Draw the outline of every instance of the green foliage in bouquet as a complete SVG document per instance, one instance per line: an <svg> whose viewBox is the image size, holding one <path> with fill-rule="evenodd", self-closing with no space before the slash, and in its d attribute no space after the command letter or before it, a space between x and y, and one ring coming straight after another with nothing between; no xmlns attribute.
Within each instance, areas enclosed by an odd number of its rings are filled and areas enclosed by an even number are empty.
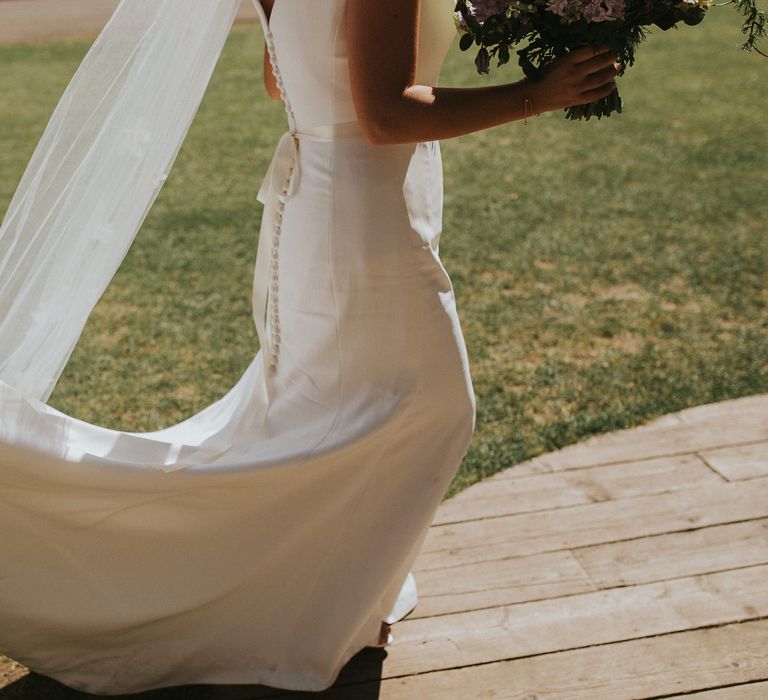
<svg viewBox="0 0 768 700"><path fill-rule="evenodd" d="M510 60L510 50L520 44L524 47L517 50L518 62L526 76L533 80L541 79L543 71L555 59L580 46L610 47L615 53L621 66L618 76L635 63L636 49L646 37L648 27L656 26L665 31L680 24L695 25L702 21L713 0L530 0L457 0L454 17L460 37L459 46L463 52L475 45L480 47L474 60L478 73L489 73L491 57L497 57L499 67ZM765 36L768 14L759 10L755 0L728 0L725 4L734 4L744 18L742 29L746 39L740 48L766 55L756 47L757 41ZM623 110L621 98L617 89L606 97L589 104L568 107L565 111L568 119L601 118Z"/></svg>

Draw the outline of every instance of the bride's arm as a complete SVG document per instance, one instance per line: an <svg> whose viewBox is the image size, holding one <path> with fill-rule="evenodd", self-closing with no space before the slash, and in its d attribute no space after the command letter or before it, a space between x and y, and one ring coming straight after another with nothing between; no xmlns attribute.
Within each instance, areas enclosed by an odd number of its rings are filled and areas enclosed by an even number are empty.
<svg viewBox="0 0 768 700"><path fill-rule="evenodd" d="M263 69L264 83L267 91L272 99L282 99L276 82L275 77L272 71L267 47L265 42L263 61ZM269 19L275 0L261 0L261 4L268 19Z"/></svg>
<svg viewBox="0 0 768 700"><path fill-rule="evenodd" d="M419 0L348 0L345 27L348 47L350 80L356 113L369 141L380 144L414 142L447 139L526 117L525 99L529 99L528 114L557 110L575 104L585 104L608 94L615 88L614 78L617 71L614 54L606 51L596 54L589 48L576 50L552 63L539 83L525 78L515 83L469 88L453 88L414 84L417 53Z"/></svg>

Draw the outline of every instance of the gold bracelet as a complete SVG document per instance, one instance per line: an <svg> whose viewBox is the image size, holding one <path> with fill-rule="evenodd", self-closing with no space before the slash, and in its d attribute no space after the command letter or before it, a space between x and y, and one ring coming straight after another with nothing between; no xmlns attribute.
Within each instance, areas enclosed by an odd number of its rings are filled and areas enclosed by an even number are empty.
<svg viewBox="0 0 768 700"><path fill-rule="evenodd" d="M537 117L541 115L536 114L534 109L530 100L526 97L524 100L524 125L527 126L527 120L529 104L531 111L531 116L534 116L535 113Z"/></svg>

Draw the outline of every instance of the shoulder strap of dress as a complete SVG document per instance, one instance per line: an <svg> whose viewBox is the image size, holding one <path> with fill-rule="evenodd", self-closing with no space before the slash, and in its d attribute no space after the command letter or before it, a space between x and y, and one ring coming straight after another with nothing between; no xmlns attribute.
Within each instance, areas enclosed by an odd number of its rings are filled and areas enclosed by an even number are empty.
<svg viewBox="0 0 768 700"><path fill-rule="evenodd" d="M260 0L252 0L254 6L259 17L259 22L262 28L269 57L271 68L273 74L284 105L288 120L289 125L289 129L292 133L296 131L296 122L294 114L287 95L285 91L283 80L279 70L274 42L268 19L262 6ZM279 2L282 0L275 0Z"/></svg>

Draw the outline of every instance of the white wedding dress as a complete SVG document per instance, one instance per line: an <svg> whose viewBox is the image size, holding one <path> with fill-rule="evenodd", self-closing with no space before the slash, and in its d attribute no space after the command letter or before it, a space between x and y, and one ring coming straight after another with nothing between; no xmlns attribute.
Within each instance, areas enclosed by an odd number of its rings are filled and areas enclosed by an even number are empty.
<svg viewBox="0 0 768 700"><path fill-rule="evenodd" d="M77 421L3 379L0 391L0 652L74 688L103 695L194 683L255 683L293 690L321 690L331 685L346 662L363 647L377 643L382 619L392 623L407 614L417 602L411 567L440 501L468 447L475 424L475 400L451 282L438 256L443 201L440 143L373 145L362 137L351 99L343 24L345 0L277 0L268 23L257 3L285 100L289 129L280 141L258 196L264 207L254 284L255 317L262 347L237 384L223 398L183 422L160 431L134 434ZM421 0L417 83L434 84L454 36L453 0Z"/></svg>

